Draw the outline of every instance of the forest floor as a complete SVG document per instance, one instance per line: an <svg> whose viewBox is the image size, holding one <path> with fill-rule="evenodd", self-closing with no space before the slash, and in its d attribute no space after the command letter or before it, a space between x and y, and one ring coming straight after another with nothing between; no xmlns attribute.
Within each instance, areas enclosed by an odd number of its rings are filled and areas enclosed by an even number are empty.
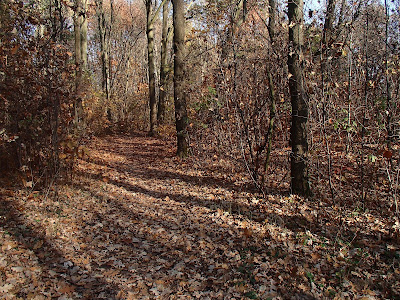
<svg viewBox="0 0 400 300"><path fill-rule="evenodd" d="M110 136L92 139L88 156L78 162L73 180L44 191L0 185L0 299L324 299L400 299L400 251L398 237L393 233L391 219L374 212L358 211L315 199L309 200L282 194L269 195L264 198L252 191L250 185L227 175L219 159L199 159L195 157L184 160L174 157L174 141L146 137L140 134L130 136Z"/></svg>

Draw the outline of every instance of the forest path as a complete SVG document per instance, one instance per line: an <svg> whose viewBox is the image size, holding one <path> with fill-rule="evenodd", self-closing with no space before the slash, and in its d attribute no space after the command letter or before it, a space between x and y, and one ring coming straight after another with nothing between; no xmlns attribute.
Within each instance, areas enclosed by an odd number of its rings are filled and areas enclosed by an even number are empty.
<svg viewBox="0 0 400 300"><path fill-rule="evenodd" d="M191 161L175 158L174 141L147 137L141 133L133 136L109 136L101 138L93 138L88 147L88 156L80 160L76 168L73 183L57 186L58 198L54 198L54 188L46 192L1 190L3 197L1 215L0 243L8 253L0 258L0 267L4 267L3 286L0 280L0 296L42 299L228 299L254 295L276 295L276 287L273 280L268 277L257 279L257 285L251 273L255 267L243 268L248 259L253 260L254 256L249 250L256 240L264 238L268 231L259 223L250 221L242 214L259 215L255 203L250 204L252 195L224 176L222 168L212 164L202 170ZM257 262L260 267L263 263L260 256ZM263 279L268 280L268 286L263 283ZM266 276L266 268L260 272Z"/></svg>
<svg viewBox="0 0 400 300"><path fill-rule="evenodd" d="M348 248L343 248L335 238L341 225L335 218L336 210L325 207L323 211L296 197L272 196L264 202L218 171L222 166L195 163L195 158L184 160L175 157L174 143L138 134L133 136L109 136L102 138L94 138L88 146L90 154L79 162L73 183L58 186L58 198L54 198L54 189L46 192L0 190L2 198L0 208L0 295L7 299L136 299L266 299L275 297L301 299L323 298L330 293L347 293L353 296L365 294L365 282L358 277L375 267L365 258L364 264L350 269L357 274L353 285L342 285L343 279L334 275L342 270L346 276L352 275L346 268L348 261L339 257L351 253ZM389 269L381 267L380 276L388 276ZM326 227L319 226L325 217Z"/></svg>
<svg viewBox="0 0 400 300"><path fill-rule="evenodd" d="M80 183L75 186L96 200L90 209L92 213L91 222L102 229L107 228L115 238L105 238L104 248L117 247L112 266L130 270L129 276L122 281L119 272L112 281L120 286L123 294L131 298L147 297L160 299L181 298L217 298L224 299L228 295L240 297L247 293L253 292L250 282L244 282L239 268L242 262L241 252L246 250L253 229L244 218L233 217L249 211L249 193L243 192L241 187L227 179L212 166L207 170L194 166L191 160L182 160L175 157L174 141L151 138L139 134L131 137L117 136L95 139L90 147L90 158L80 163ZM133 281L127 287L123 282L128 279ZM260 235L266 234L259 225ZM108 253L105 260L111 260ZM95 257L102 257L97 253Z"/></svg>

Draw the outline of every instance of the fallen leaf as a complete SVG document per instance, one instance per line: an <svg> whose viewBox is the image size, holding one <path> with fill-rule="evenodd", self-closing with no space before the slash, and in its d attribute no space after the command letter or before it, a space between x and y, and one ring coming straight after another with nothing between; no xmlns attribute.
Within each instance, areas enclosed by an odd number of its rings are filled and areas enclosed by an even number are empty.
<svg viewBox="0 0 400 300"><path fill-rule="evenodd" d="M64 283L58 290L59 293L64 294L70 294L75 291L75 286L71 286L71 285Z"/></svg>
<svg viewBox="0 0 400 300"><path fill-rule="evenodd" d="M37 242L36 242L33 247L34 250L36 250L42 247L44 243L44 242L45 241L41 240Z"/></svg>
<svg viewBox="0 0 400 300"><path fill-rule="evenodd" d="M2 286L0 286L0 292L4 293L8 293L14 286L11 284L6 284Z"/></svg>

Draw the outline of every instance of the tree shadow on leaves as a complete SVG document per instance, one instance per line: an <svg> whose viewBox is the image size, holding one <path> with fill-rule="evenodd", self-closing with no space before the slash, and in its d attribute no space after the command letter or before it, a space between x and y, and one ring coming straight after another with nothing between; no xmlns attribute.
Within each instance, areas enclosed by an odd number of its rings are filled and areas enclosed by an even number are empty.
<svg viewBox="0 0 400 300"><path fill-rule="evenodd" d="M246 236L241 228L234 224L223 227L210 218L202 219L201 216L189 215L185 212L180 213L185 219L186 223L177 225L178 220L171 220L168 211L173 209L170 205L169 200L159 203L164 196L176 201L176 206L181 208L196 205L187 198L165 193L161 193L130 185L121 186L133 193L139 193L156 198L157 207L155 211L151 200L141 205L121 195L121 199L110 197L107 192L103 193L96 188L79 183L75 187L89 194L107 207L112 214L107 214L96 212L92 221L100 223L112 231L110 245L124 245L119 251L126 251L124 255L120 255L123 265L128 265L134 255L137 265L129 272L139 275L143 272L151 272L146 277L152 281L153 286L152 290L157 287L156 282L164 282L163 278L169 277L168 284L172 290L179 289L179 284L187 280L191 281L195 278L202 278L199 283L202 291L222 291L227 294L227 289L244 280L250 280L242 269L260 267L261 261L253 266L248 266L244 258L242 262L235 262L230 253L239 251L243 257L250 251L252 256L258 252L265 253L265 247L262 238L254 236ZM315 299L309 294L295 289L295 280L282 289L287 297L290 293L293 299ZM309 257L297 258L291 257L293 265L298 264L299 260L310 261ZM190 291L186 288L181 288L182 295L193 295L194 290ZM282 275L279 270L270 273L271 278L277 278ZM173 280L170 275L180 273L184 274L182 278ZM280 254L291 252L288 248L284 246L280 249ZM127 226L120 220L132 220L132 224ZM286 256L275 256L267 259L278 260ZM214 269L218 265L228 266L220 269ZM143 210L143 214L136 212L138 208ZM130 248L134 248L135 255L131 252ZM163 298L167 299L169 294L165 294ZM211 242L213 246L205 246ZM120 270L119 276L124 276Z"/></svg>
<svg viewBox="0 0 400 300"><path fill-rule="evenodd" d="M53 297L67 296L85 299L115 299L119 290L117 286L103 280L96 274L85 268L74 264L71 260L66 257L61 249L57 249L57 241L47 237L45 233L46 229L37 224L32 225L27 222L24 216L23 209L12 199L6 199L4 196L0 201L0 226L10 235L15 239L21 249L18 255L23 255L23 249L33 252L42 270L41 274L42 278L32 278L33 283L37 280L43 280L44 290L34 292L42 292ZM17 296L26 299L29 291L22 289ZM21 256L21 260L26 259ZM75 279L80 277L80 280Z"/></svg>

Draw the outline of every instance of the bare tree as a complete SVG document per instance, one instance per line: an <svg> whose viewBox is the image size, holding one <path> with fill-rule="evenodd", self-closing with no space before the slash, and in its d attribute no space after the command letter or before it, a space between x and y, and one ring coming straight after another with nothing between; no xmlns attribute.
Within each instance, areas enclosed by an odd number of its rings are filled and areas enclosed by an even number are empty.
<svg viewBox="0 0 400 300"><path fill-rule="evenodd" d="M87 69L87 60L88 54L87 56L88 40L87 36L88 34L88 18L87 14L88 6L88 0L80 0L82 1L81 6L81 13L80 11L81 19L81 28L80 32L81 36L80 40L81 46L81 51L82 67L84 70Z"/></svg>
<svg viewBox="0 0 400 300"><path fill-rule="evenodd" d="M174 45L174 94L175 114L177 138L177 155L181 157L186 157L189 153L189 149L187 127L188 119L187 114L186 93L184 84L185 82L184 66L185 52L185 9L183 0L173 0L173 17L174 37L173 41Z"/></svg>
<svg viewBox="0 0 400 300"><path fill-rule="evenodd" d="M288 0L289 31L288 67L289 75L289 86L292 110L291 139L291 145L292 149L291 158L291 183L292 193L304 196L310 195L310 191L307 166L308 143L307 139L308 107L304 90L302 59L303 37L303 0Z"/></svg>
<svg viewBox="0 0 400 300"><path fill-rule="evenodd" d="M110 97L110 80L108 64L108 53L107 30L107 23L104 11L103 0L96 0L96 12L98 20L98 25L100 44L100 52L102 76L102 89L106 99L106 106L108 105Z"/></svg>
<svg viewBox="0 0 400 300"><path fill-rule="evenodd" d="M328 108L329 96L330 94L328 90L330 81L330 73L328 61L331 54L331 45L333 42L332 34L333 36L333 20L334 22L336 0L328 0L322 37L321 65L322 107L322 135L324 139L326 148L328 163L328 171L329 185L331 193L332 199L334 199L334 193L332 179L332 162L330 146L328 139L327 126L328 112Z"/></svg>
<svg viewBox="0 0 400 300"><path fill-rule="evenodd" d="M150 126L149 135L154 135L155 125L156 127L157 113L157 108L155 88L156 88L155 83L155 72L154 49L154 21L152 16L153 14L153 0L145 0L147 20L146 28L147 38L148 68L149 92L150 121Z"/></svg>
<svg viewBox="0 0 400 300"><path fill-rule="evenodd" d="M76 93L76 97L74 105L75 121L75 125L76 129L80 129L83 116L82 99L82 64L83 66L82 59L82 42L81 27L83 22L82 9L82 0L75 0L74 23L75 48L75 53L76 75L75 83Z"/></svg>
<svg viewBox="0 0 400 300"><path fill-rule="evenodd" d="M264 186L269 165L272 148L272 143L274 126L276 115L276 101L275 88L272 75L270 70L272 66L267 66L266 71L268 79L268 83L270 102L270 106L269 110L270 114L268 128L265 139L265 144L267 148L266 156L264 166L264 173L262 176L262 182ZM269 19L267 27L272 47L274 47L275 42L276 12L277 8L277 4L275 0L269 0Z"/></svg>
<svg viewBox="0 0 400 300"><path fill-rule="evenodd" d="M170 29L168 25L169 1L165 1L163 8L162 30L161 47L161 51L160 74L160 86L158 106L157 116L157 120L159 124L163 124L165 120L165 111L167 90L167 82L168 74L169 70L167 57L168 49L167 50L169 31Z"/></svg>

